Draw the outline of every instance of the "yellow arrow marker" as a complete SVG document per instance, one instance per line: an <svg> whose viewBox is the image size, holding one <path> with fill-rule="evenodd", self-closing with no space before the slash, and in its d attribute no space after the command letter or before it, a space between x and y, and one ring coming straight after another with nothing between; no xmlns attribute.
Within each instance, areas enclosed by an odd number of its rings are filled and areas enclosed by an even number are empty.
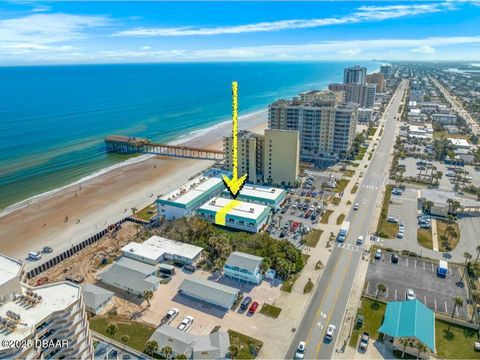
<svg viewBox="0 0 480 360"><path fill-rule="evenodd" d="M238 159L237 155L238 147L238 141L237 137L238 133L238 84L235 80L232 84L232 134L233 138L232 149L232 160L233 172L231 180L227 176L223 175L223 180L227 188L230 192L234 199L243 186L247 178L248 174L245 174L238 179Z"/></svg>

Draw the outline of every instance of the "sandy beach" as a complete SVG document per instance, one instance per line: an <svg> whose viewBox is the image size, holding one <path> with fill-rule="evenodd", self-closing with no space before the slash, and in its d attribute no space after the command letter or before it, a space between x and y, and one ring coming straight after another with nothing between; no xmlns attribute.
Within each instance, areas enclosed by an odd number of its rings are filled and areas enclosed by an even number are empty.
<svg viewBox="0 0 480 360"><path fill-rule="evenodd" d="M56 253L61 251L99 231L114 222L130 214L132 208L140 209L153 202L156 196L172 190L214 163L213 161L162 157L152 157L147 160L119 167L81 183L65 187L57 192L36 198L29 205L0 217L0 253L20 259L25 259L29 251L38 251L44 246L51 246ZM231 123L227 120L219 125L187 135L174 143L222 150L222 138L231 133ZM260 111L240 117L239 128L261 133L267 126L267 111ZM27 268L34 264L30 263Z"/></svg>

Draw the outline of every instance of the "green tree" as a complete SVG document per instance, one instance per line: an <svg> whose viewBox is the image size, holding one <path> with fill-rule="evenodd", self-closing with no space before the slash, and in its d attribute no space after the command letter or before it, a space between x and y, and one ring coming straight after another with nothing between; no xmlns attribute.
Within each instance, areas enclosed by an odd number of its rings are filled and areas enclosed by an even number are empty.
<svg viewBox="0 0 480 360"><path fill-rule="evenodd" d="M113 323L109 323L106 328L106 332L111 338L115 337L115 336L119 330L118 326L117 325Z"/></svg>
<svg viewBox="0 0 480 360"><path fill-rule="evenodd" d="M379 283L378 285L377 283L377 291L376 298L378 298L380 294L381 294L385 293L387 289L385 285L383 283Z"/></svg>
<svg viewBox="0 0 480 360"><path fill-rule="evenodd" d="M184 354L179 354L175 356L175 359L178 360L187 360L187 356Z"/></svg>
<svg viewBox="0 0 480 360"><path fill-rule="evenodd" d="M154 354L158 352L159 348L157 341L153 340L149 340L151 341L147 341L145 345L145 353L148 355L153 356Z"/></svg>
<svg viewBox="0 0 480 360"><path fill-rule="evenodd" d="M121 342L125 345L127 344L129 340L129 336L125 334L121 336Z"/></svg>
<svg viewBox="0 0 480 360"><path fill-rule="evenodd" d="M419 358L421 353L427 353L428 349L423 343L419 342L416 343L418 344L414 345L418 352L417 353L417 358Z"/></svg>
<svg viewBox="0 0 480 360"><path fill-rule="evenodd" d="M454 303L454 307L452 312L452 316L451 317L453 318L455 314L457 307L463 307L463 299L459 296L457 296L453 298Z"/></svg>
<svg viewBox="0 0 480 360"><path fill-rule="evenodd" d="M172 355L173 351L171 347L169 346L164 346L161 350L161 354L168 360Z"/></svg>
<svg viewBox="0 0 480 360"><path fill-rule="evenodd" d="M464 265L464 271L461 278L460 282L463 282L467 269L467 263L472 257L472 256L469 252L465 252L464 255L465 260Z"/></svg>
<svg viewBox="0 0 480 360"><path fill-rule="evenodd" d="M142 296L147 302L149 308L151 306L150 301L152 299L154 292L150 290L146 290L146 292L145 290Z"/></svg>
<svg viewBox="0 0 480 360"><path fill-rule="evenodd" d="M407 347L409 344L409 340L406 338L400 338L400 340L399 341L403 348L402 353L402 358L403 358Z"/></svg>
<svg viewBox="0 0 480 360"><path fill-rule="evenodd" d="M229 353L229 357L233 360L234 359L238 356L239 352L239 348L235 345L233 344L231 345L230 345L228 349Z"/></svg>

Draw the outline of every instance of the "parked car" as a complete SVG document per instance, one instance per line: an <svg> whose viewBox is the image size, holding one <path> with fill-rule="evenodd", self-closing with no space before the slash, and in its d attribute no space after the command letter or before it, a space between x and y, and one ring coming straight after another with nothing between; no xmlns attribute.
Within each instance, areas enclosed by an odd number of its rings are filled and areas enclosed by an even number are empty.
<svg viewBox="0 0 480 360"><path fill-rule="evenodd" d="M192 265L186 265L183 267L183 271L184 270L188 272L191 272L192 273L196 271L196 268Z"/></svg>
<svg viewBox="0 0 480 360"><path fill-rule="evenodd" d="M30 259L36 261L41 259L42 257L42 255L38 252L29 252L28 257Z"/></svg>
<svg viewBox="0 0 480 360"><path fill-rule="evenodd" d="M329 341L331 341L333 338L336 328L333 324L329 324L326 331L325 335L325 339Z"/></svg>
<svg viewBox="0 0 480 360"><path fill-rule="evenodd" d="M415 293L413 289L407 289L406 294L406 300L415 300L416 296L415 297Z"/></svg>
<svg viewBox="0 0 480 360"><path fill-rule="evenodd" d="M83 283L84 279L84 277L79 275L68 275L70 276L66 276L65 280L70 281L74 283L79 284Z"/></svg>
<svg viewBox="0 0 480 360"><path fill-rule="evenodd" d="M400 231L397 233L397 238L402 239L404 237L404 233Z"/></svg>
<svg viewBox="0 0 480 360"><path fill-rule="evenodd" d="M359 209L359 204L357 203L355 203L353 207L353 211L354 209L355 211Z"/></svg>
<svg viewBox="0 0 480 360"><path fill-rule="evenodd" d="M186 316L178 326L177 328L182 331L186 331L192 324L194 320L195 319L191 316Z"/></svg>
<svg viewBox="0 0 480 360"><path fill-rule="evenodd" d="M53 249L51 247L47 246L46 246L44 248L43 246L42 252L45 253L49 253L53 252Z"/></svg>
<svg viewBox="0 0 480 360"><path fill-rule="evenodd" d="M362 351L366 351L367 347L368 347L369 337L369 333L364 331L361 337L359 345L359 349Z"/></svg>
<svg viewBox="0 0 480 360"><path fill-rule="evenodd" d="M179 314L179 310L176 308L171 308L167 313L162 319L161 322L162 326L164 324L168 324Z"/></svg>
<svg viewBox="0 0 480 360"><path fill-rule="evenodd" d="M397 263L399 262L399 258L397 254L392 254L391 257L391 262L393 263Z"/></svg>
<svg viewBox="0 0 480 360"><path fill-rule="evenodd" d="M398 223L398 219L392 216L388 216L387 219L388 222L394 223Z"/></svg>
<svg viewBox="0 0 480 360"><path fill-rule="evenodd" d="M375 259L380 260L382 256L382 252L381 249L377 249L375 253Z"/></svg>
<svg viewBox="0 0 480 360"><path fill-rule="evenodd" d="M252 298L250 296L246 296L242 301L240 306L240 310L243 311L244 311L248 308L252 301Z"/></svg>
<svg viewBox="0 0 480 360"><path fill-rule="evenodd" d="M254 301L251 305L248 311L249 314L252 315L255 313L258 308L259 304L258 302Z"/></svg>
<svg viewBox="0 0 480 360"><path fill-rule="evenodd" d="M299 344L295 353L295 358L296 360L300 360L304 359L305 353L305 347L306 345L304 341L301 341Z"/></svg>

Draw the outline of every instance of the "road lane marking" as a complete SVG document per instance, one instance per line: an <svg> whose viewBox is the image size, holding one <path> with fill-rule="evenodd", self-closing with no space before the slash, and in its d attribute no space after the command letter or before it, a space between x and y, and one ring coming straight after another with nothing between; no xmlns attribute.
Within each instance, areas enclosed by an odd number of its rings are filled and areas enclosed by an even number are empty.
<svg viewBox="0 0 480 360"><path fill-rule="evenodd" d="M339 292L344 282L347 271L349 268L353 254L353 252L351 252L350 256L347 263L349 265L345 266L344 272L342 276L342 279L339 284L337 288L332 306L329 312L328 313L328 320L326 321L327 327L330 322L333 312L334 309L337 302ZM322 336L316 350L315 359L318 359L318 354L320 350L323 343L323 336ZM337 337L340 332L341 325L341 323L338 327L337 332ZM331 341L334 342L333 338ZM343 317L342 315L342 319L343 321ZM335 346L335 342L333 345ZM352 284L353 286L353 281ZM350 297L350 292L349 295Z"/></svg>

